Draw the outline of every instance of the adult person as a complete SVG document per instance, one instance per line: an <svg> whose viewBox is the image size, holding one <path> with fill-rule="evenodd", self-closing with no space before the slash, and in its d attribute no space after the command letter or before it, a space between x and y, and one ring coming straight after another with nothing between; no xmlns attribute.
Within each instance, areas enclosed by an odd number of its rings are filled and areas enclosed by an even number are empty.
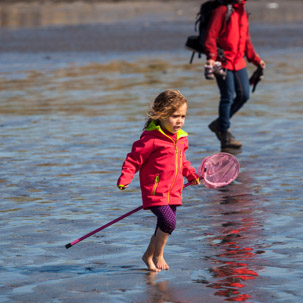
<svg viewBox="0 0 303 303"><path fill-rule="evenodd" d="M255 51L249 33L249 23L247 13L245 7L246 1L242 0L236 0L232 1L223 1L232 5L232 12L227 23L226 17L228 8L227 5L221 5L215 9L209 23L205 38L205 46L207 61L206 65L212 69L218 61L222 64L222 68L226 70L226 75L215 74L216 79L220 94L218 118L208 125L209 129L215 133L221 144L221 148L241 148L242 143L234 138L230 130L231 123L230 122L231 117L239 111L249 98L250 89L245 57L248 61L265 69L265 63L258 55ZM224 53L224 56L219 56L217 50L218 44Z"/></svg>

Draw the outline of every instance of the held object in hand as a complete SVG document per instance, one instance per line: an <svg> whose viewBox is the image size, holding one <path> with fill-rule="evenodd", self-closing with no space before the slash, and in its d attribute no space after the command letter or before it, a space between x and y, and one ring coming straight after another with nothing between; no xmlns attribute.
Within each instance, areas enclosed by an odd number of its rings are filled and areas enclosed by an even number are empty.
<svg viewBox="0 0 303 303"><path fill-rule="evenodd" d="M238 160L232 155L228 153L221 152L214 154L203 159L197 171L197 173L200 178L205 186L212 189L228 185L235 180L238 175L240 167ZM66 249L67 249L78 243L83 240L108 227L121 220L129 216L142 209L144 206L140 206L125 214L102 226L96 229L74 241L65 245ZM190 181L189 183L185 184L184 187L185 188L191 185Z"/></svg>

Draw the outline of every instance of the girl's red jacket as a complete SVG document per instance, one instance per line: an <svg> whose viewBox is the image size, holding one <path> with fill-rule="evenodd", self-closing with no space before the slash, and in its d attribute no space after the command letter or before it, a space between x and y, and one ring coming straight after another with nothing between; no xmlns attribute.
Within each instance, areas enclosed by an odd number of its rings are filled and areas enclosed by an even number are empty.
<svg viewBox="0 0 303 303"><path fill-rule="evenodd" d="M147 209L154 206L169 205L182 205L182 191L184 182L183 175L190 182L198 178L194 169L186 158L185 153L188 147L188 134L180 129L177 134L177 140L175 141L169 136L164 133L161 127L152 122L146 130L142 134L139 140L133 143L132 150L127 155L122 167L122 171L117 183L117 185L126 185L130 184L136 172L139 171L140 185L142 194L143 208Z"/></svg>
<svg viewBox="0 0 303 303"><path fill-rule="evenodd" d="M233 5L233 11L228 22L226 20L227 6L222 5L215 9L209 23L205 39L205 47L207 59L222 61L222 66L230 70L239 70L246 67L245 57L246 55L247 60L258 66L261 60L259 56L256 53L252 44L249 32L249 21L244 7L245 3ZM217 58L217 44L223 49L226 60L225 62Z"/></svg>

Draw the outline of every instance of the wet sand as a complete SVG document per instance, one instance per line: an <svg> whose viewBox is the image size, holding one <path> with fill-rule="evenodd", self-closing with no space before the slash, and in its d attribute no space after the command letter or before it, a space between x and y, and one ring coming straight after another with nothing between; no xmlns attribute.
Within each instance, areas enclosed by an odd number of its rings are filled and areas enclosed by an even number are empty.
<svg viewBox="0 0 303 303"><path fill-rule="evenodd" d="M67 250L64 245L141 205L138 177L128 190L121 192L115 186L124 157L141 132L147 105L161 90L171 87L179 88L189 100L190 107L184 129L189 132L190 148L186 156L196 168L204 157L219 151L219 143L206 126L216 116L218 97L216 84L203 78L203 58L189 65L190 52L184 49L184 38L193 31L193 23L188 2L166 3L147 2L137 7L135 16L122 20L119 16L131 6L108 4L107 18L94 15L91 22L86 21L91 13L80 3L74 5L69 19L61 5L54 5L47 15L34 9L38 18L28 18L28 23L13 22L2 27L0 33L0 189L1 193L0 302L47 302L162 303L167 302L190 303L248 302L259 303L277 302L298 303L303 297L301 286L302 276L302 164L303 132L302 113L302 19L298 20L301 4L290 14L279 15L277 8L268 20L255 23L254 18L261 18L264 9L257 10L251 17L251 30L256 49L267 62L265 77L245 107L233 121L232 127L237 138L244 143L242 150L235 153L241 164L240 175L234 183L222 189L210 190L202 186L184 189L184 206L178 210L177 229L168 241L165 254L170 270L155 274L147 272L141 258L154 228L155 220L151 213L142 210ZM249 1L252 10L264 1ZM58 8L62 13L59 19L45 16L58 16ZM249 73L255 69L249 65Z"/></svg>

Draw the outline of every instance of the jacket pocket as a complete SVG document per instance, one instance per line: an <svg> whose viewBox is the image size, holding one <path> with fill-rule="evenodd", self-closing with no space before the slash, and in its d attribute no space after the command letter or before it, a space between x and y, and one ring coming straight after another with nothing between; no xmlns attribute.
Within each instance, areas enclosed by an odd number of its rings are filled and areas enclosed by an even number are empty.
<svg viewBox="0 0 303 303"><path fill-rule="evenodd" d="M160 176L159 173L158 173L155 178L153 187L152 194L154 196L156 195L156 191L160 180Z"/></svg>

